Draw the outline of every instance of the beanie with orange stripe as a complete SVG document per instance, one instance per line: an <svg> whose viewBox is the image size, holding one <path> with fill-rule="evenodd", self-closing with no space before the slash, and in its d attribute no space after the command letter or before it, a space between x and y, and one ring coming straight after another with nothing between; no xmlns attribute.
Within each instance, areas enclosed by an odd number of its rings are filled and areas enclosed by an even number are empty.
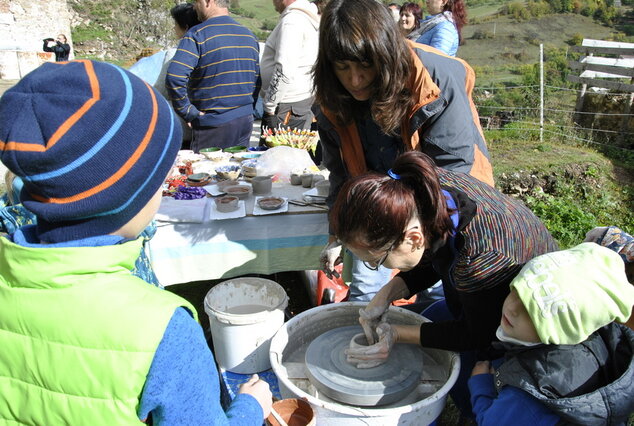
<svg viewBox="0 0 634 426"><path fill-rule="evenodd" d="M0 160L15 174L25 181L20 197L22 204L37 216L37 234L42 242L56 243L109 234L119 229L141 211L161 186L174 161L182 141L182 131L168 102L156 91L136 76L114 65L95 61L81 60L61 63L46 63L24 77L0 98Z"/></svg>

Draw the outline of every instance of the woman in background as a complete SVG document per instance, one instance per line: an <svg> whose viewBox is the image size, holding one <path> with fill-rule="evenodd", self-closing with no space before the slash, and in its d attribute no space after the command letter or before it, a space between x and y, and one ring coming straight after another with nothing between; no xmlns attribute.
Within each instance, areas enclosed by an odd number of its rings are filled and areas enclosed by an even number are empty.
<svg viewBox="0 0 634 426"><path fill-rule="evenodd" d="M463 42L461 30L467 20L464 0L427 0L426 3L429 15L420 23L419 36L416 42L428 45L437 49L450 56L455 56L459 46Z"/></svg>
<svg viewBox="0 0 634 426"><path fill-rule="evenodd" d="M51 38L44 39L43 51L48 52L52 52L55 54L55 58L56 62L68 61L71 48L67 41L66 35L60 33L55 41Z"/></svg>
<svg viewBox="0 0 634 426"><path fill-rule="evenodd" d="M400 10L399 28L405 37L415 42L421 35L420 28L422 17L422 10L418 4L409 2L411 3L404 3Z"/></svg>

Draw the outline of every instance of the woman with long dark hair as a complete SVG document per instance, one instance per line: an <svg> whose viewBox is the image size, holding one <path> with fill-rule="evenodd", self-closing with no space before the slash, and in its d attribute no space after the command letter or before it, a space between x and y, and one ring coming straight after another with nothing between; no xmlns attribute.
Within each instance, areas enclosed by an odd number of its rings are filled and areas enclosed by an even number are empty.
<svg viewBox="0 0 634 426"><path fill-rule="evenodd" d="M332 0L324 11L320 26L318 58L314 70L315 98L321 110L316 116L323 152L323 164L330 172L331 189L327 202L332 204L340 187L347 179L370 170L385 173L399 154L405 151L415 150L426 152L440 167L469 174L493 186L492 170L478 115L471 97L475 76L473 70L466 62L440 54L433 49L406 40L400 32L385 6L373 0ZM353 262L350 300L369 300L391 272L384 268L370 274L359 262ZM341 247L332 235L321 256L322 269L332 275L336 264L340 263Z"/></svg>
<svg viewBox="0 0 634 426"><path fill-rule="evenodd" d="M360 321L369 340L374 345L348 351L348 360L362 367L370 367L385 360L395 342L414 343L427 347L461 352L461 375L454 401L468 413L469 407L466 383L475 361L475 351L485 349L494 341L504 300L509 292L509 284L526 262L539 255L557 250L557 245L541 221L522 203L467 175L438 168L428 156L419 152L407 152L400 156L386 174L371 173L356 177L344 184L330 213L330 223L335 236L371 270L383 265L401 271L383 286L362 311ZM381 320L392 301L415 294L441 279L445 297L422 313L433 321L417 326L387 324Z"/></svg>

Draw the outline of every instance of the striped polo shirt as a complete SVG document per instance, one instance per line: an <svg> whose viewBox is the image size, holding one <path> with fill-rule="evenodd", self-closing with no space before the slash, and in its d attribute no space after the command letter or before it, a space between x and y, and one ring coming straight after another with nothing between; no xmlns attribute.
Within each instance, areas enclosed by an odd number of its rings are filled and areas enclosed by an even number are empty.
<svg viewBox="0 0 634 426"><path fill-rule="evenodd" d="M259 48L257 40L251 31L228 16L217 16L191 28L180 41L176 52L167 70L166 85L170 99L176 111L185 121L190 122L196 127L217 126L253 113L253 106L259 90ZM200 116L201 111L206 115Z"/></svg>

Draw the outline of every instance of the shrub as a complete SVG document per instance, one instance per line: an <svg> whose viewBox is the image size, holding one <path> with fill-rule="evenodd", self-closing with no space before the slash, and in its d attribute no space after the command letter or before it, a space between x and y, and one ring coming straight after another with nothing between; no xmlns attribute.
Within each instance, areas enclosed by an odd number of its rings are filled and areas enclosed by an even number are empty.
<svg viewBox="0 0 634 426"><path fill-rule="evenodd" d="M512 16L515 20L520 21L526 20L530 18L530 12L522 2L518 1L514 1L507 4L504 9L505 14Z"/></svg>
<svg viewBox="0 0 634 426"><path fill-rule="evenodd" d="M275 27L277 23L277 21L273 20L266 20L262 22L261 29L267 31L272 31Z"/></svg>
<svg viewBox="0 0 634 426"><path fill-rule="evenodd" d="M566 43L572 46L579 45L581 45L583 41L584 37L581 33L575 33Z"/></svg>
<svg viewBox="0 0 634 426"><path fill-rule="evenodd" d="M477 29L472 36L472 39L480 40L483 39L490 39L494 38L494 36L492 32L487 30L479 29Z"/></svg>

